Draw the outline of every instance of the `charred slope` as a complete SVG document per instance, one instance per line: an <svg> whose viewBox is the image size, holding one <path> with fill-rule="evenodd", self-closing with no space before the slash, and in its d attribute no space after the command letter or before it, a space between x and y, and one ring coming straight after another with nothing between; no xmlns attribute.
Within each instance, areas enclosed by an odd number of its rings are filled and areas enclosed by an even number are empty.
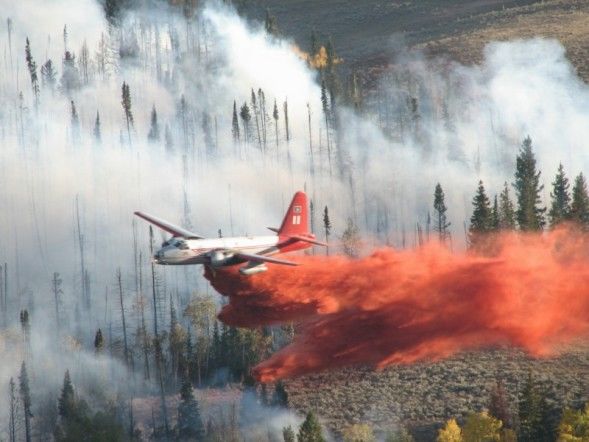
<svg viewBox="0 0 589 442"><path fill-rule="evenodd" d="M525 382L530 371L546 393L548 405L553 411L555 421L564 405L579 406L587 400L587 382L589 371L589 355L586 348L579 348L557 357L548 359L530 359L521 352L514 350L498 350L463 354L445 361L434 363L392 367L380 372L361 368L322 373L287 381L287 389L290 407L300 410L317 409L329 428L337 432L350 425L360 422L368 422L376 429L385 431L401 424L409 428L417 440L434 440L437 430L447 419L454 417L460 420L470 412L479 411L488 406L490 392L498 379L502 379L509 395L512 414L517 415L517 396Z"/></svg>

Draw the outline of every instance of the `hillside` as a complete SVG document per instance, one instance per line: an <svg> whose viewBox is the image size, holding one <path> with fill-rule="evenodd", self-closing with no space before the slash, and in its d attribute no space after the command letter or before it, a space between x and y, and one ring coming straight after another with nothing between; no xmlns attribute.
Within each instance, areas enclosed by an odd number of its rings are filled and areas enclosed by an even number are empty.
<svg viewBox="0 0 589 442"><path fill-rule="evenodd" d="M442 2L432 1L395 1L369 0L361 2L353 2L342 0L327 0L319 2L308 0L255 0L247 3L245 11L251 17L262 19L266 7L274 15L283 34L293 37L301 47L308 48L311 34L314 28L320 37L332 36L338 53L344 58L346 66L362 69L388 64L400 42L404 42L411 47L424 48L430 54L448 54L466 64L481 60L483 46L490 41L541 36L559 39L565 46L570 58L584 80L589 80L589 67L586 63L589 53L589 3L581 0L552 0L544 1L522 0L480 0L476 1L456 0Z"/></svg>
<svg viewBox="0 0 589 442"><path fill-rule="evenodd" d="M472 411L480 411L488 405L489 393L499 378L503 380L510 397L511 411L517 413L517 393L527 378L530 371L547 393L549 407L555 410L553 418L558 418L558 411L564 405L578 406L588 399L586 379L589 374L589 355L585 349L579 348L555 358L545 359L530 359L517 350L499 350L462 354L442 362L390 367L379 373L368 368L349 369L303 377L289 381L287 385L290 406L299 410L314 409L319 411L326 425L336 432L357 422L369 422L377 429L383 431L394 429L395 422L410 429L416 440L433 440L440 425L451 417L462 418Z"/></svg>

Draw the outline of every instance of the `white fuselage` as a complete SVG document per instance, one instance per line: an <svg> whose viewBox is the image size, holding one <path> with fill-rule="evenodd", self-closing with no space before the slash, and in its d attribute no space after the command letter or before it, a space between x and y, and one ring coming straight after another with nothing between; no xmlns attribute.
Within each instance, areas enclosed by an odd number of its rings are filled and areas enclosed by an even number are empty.
<svg viewBox="0 0 589 442"><path fill-rule="evenodd" d="M246 260L234 258L232 251L254 254L272 255L280 250L276 247L279 241L278 236L258 236L254 237L236 237L205 239L187 239L175 237L165 242L153 257L157 264L172 265L208 264L214 267L228 266L238 264Z"/></svg>

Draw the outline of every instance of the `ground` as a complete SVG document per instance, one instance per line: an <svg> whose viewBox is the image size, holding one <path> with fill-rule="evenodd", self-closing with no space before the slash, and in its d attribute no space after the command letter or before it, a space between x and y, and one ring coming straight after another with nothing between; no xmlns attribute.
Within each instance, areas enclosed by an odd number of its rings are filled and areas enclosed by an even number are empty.
<svg viewBox="0 0 589 442"><path fill-rule="evenodd" d="M558 357L539 359L530 358L518 350L494 350L462 354L441 362L419 364L411 366L394 366L379 372L366 368L347 369L311 375L288 381L286 385L290 406L301 411L312 409L317 410L328 427L337 432L354 423L367 422L379 430L385 431L399 424L407 426L418 440L433 440L439 427L450 417L461 419L470 412L483 410L488 404L490 391L498 379L502 379L510 396L512 410L517 414L517 395L527 378L530 370L547 394L549 406L557 412L565 405L579 406L588 400L589 347L579 346L574 350L570 350Z"/></svg>
<svg viewBox="0 0 589 442"><path fill-rule="evenodd" d="M283 35L293 38L302 49L309 50L311 33L315 29L321 41L331 36L338 53L344 60L344 66L363 69L385 65L394 59L394 55L400 46L421 48L431 55L448 54L465 63L472 63L481 60L483 48L488 41L540 36L559 39L567 49L567 53L583 79L589 82L589 3L585 0L475 0L419 0L398 1L366 0L359 2L347 0L249 0L245 9L247 15L262 20L267 7L277 19L278 25Z"/></svg>

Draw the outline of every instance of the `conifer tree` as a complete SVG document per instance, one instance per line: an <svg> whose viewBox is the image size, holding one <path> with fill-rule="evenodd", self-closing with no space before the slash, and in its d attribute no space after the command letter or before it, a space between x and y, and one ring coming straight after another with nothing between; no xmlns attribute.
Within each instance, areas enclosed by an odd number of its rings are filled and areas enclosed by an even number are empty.
<svg viewBox="0 0 589 442"><path fill-rule="evenodd" d="M253 88L251 90L251 110L253 111L253 115L256 129L258 144L260 151L264 150L262 149L262 139L260 127L260 104L257 98Z"/></svg>
<svg viewBox="0 0 589 442"><path fill-rule="evenodd" d="M571 212L570 216L573 221L584 228L589 227L589 196L587 188L587 184L583 174L581 173L576 177L572 191L572 195Z"/></svg>
<svg viewBox="0 0 589 442"><path fill-rule="evenodd" d="M295 433L291 426L287 426L289 427L284 427L282 431L283 437L283 441L286 442L296 442L296 438Z"/></svg>
<svg viewBox="0 0 589 442"><path fill-rule="evenodd" d="M39 98L39 94L40 90L39 87L36 62L34 60L31 53L30 43L28 37L26 38L25 53L26 61L31 81L32 89L35 100L35 105L38 106Z"/></svg>
<svg viewBox="0 0 589 442"><path fill-rule="evenodd" d="M79 134L79 124L80 126L79 118L75 104L73 100L70 101L71 120L71 124L73 135L75 140L78 138Z"/></svg>
<svg viewBox="0 0 589 442"><path fill-rule="evenodd" d="M570 204L569 181L565 174L562 164L560 164L554 181L552 184L553 188L551 194L551 206L548 215L550 227L554 227L561 222L567 220L570 216Z"/></svg>
<svg viewBox="0 0 589 442"><path fill-rule="evenodd" d="M134 124L134 120L133 118L131 98L129 85L125 82L123 82L122 89L122 99L121 103L124 111L126 122L129 144L131 141L131 128Z"/></svg>
<svg viewBox="0 0 589 442"><path fill-rule="evenodd" d="M74 389L71 380L69 370L66 370L62 387L61 394L58 401L58 409L59 415L62 419L66 421L75 417L75 409L76 405L75 400Z"/></svg>
<svg viewBox="0 0 589 442"><path fill-rule="evenodd" d="M17 418L17 401L15 385L14 379L11 376L9 384L9 442L16 442Z"/></svg>
<svg viewBox="0 0 589 442"><path fill-rule="evenodd" d="M283 381L278 381L275 386L274 392L273 392L271 404L276 407L281 407L285 408L288 407L288 395L285 389Z"/></svg>
<svg viewBox="0 0 589 442"><path fill-rule="evenodd" d="M545 399L530 370L527 379L520 396L519 403L519 417L520 425L518 439L523 442L540 442L553 440L551 436L552 431L549 420L547 417L547 408Z"/></svg>
<svg viewBox="0 0 589 442"><path fill-rule="evenodd" d="M434 215L434 229L438 234L439 241L442 243L446 242L450 235L450 233L448 229L451 223L447 221L447 215L446 217L447 208L445 202L445 196L442 188L439 182L435 187L434 198L434 203L433 205L435 214Z"/></svg>
<svg viewBox="0 0 589 442"><path fill-rule="evenodd" d="M157 112L155 106L156 105L153 105L151 114L150 125L150 129L148 135L148 140L152 142L156 142L160 140L160 131L158 121Z"/></svg>
<svg viewBox="0 0 589 442"><path fill-rule="evenodd" d="M473 213L470 220L469 235L469 243L471 247L476 248L480 246L485 234L489 233L493 229L492 224L492 210L482 180L480 180L478 186L477 191L472 201L473 209Z"/></svg>
<svg viewBox="0 0 589 442"><path fill-rule="evenodd" d="M234 143L238 143L240 140L240 130L239 126L237 110L236 102L235 100L233 105L232 124L232 135Z"/></svg>
<svg viewBox="0 0 589 442"><path fill-rule="evenodd" d="M100 354L103 352L104 348L104 340L102 332L100 328L96 331L94 342L94 346L96 354Z"/></svg>
<svg viewBox="0 0 589 442"><path fill-rule="evenodd" d="M26 442L31 442L32 438L32 434L31 419L33 416L31 409L32 409L31 398L28 374L27 373L25 362L22 362L20 374L19 379L19 388L21 400L23 406L23 410L25 425L25 438Z"/></svg>
<svg viewBox="0 0 589 442"><path fill-rule="evenodd" d="M94 137L96 142L99 143L101 142L101 124L99 112L97 110L95 121L93 132Z"/></svg>
<svg viewBox="0 0 589 442"><path fill-rule="evenodd" d="M180 393L180 402L178 406L178 413L177 430L181 439L187 439L193 441L204 441L205 429L202 420L198 404L194 396L191 383L188 376L184 376Z"/></svg>
<svg viewBox="0 0 589 442"><path fill-rule="evenodd" d="M533 231L542 230L545 224L545 218L544 214L547 208L541 207L541 192L544 186L540 184L540 176L541 172L536 170L536 160L532 148L532 141L529 136L524 139L518 156L516 160L516 166L515 181L514 185L517 199L517 207L516 216L519 227L522 231Z"/></svg>
<svg viewBox="0 0 589 442"><path fill-rule="evenodd" d="M244 103L241 108L240 112L240 116L242 120L242 124L244 131L244 140L246 143L250 141L250 135L249 133L251 117L250 109L246 102Z"/></svg>
<svg viewBox="0 0 589 442"><path fill-rule="evenodd" d="M65 95L69 96L73 90L79 88L80 83L78 70L76 66L75 55L74 55L68 51L65 51L62 67L62 76L60 82L60 86L62 91Z"/></svg>
<svg viewBox="0 0 589 442"><path fill-rule="evenodd" d="M104 7L105 15L108 21L111 25L115 25L118 23L120 16L120 8L121 0L104 0Z"/></svg>
<svg viewBox="0 0 589 442"><path fill-rule="evenodd" d="M323 216L323 223L325 234L325 240L327 244L329 240L329 236L331 232L332 225L329 217L328 208L329 207L325 206ZM326 247L326 255L329 255L329 247Z"/></svg>
<svg viewBox="0 0 589 442"><path fill-rule="evenodd" d="M499 230L514 230L516 226L515 213L514 205L510 198L509 192L509 188L507 182L504 183L504 188L499 197L498 217L499 219Z"/></svg>
<svg viewBox="0 0 589 442"><path fill-rule="evenodd" d="M275 17L271 15L269 10L267 7L265 17L264 27L267 33L272 36L277 36L279 32Z"/></svg>
<svg viewBox="0 0 589 442"><path fill-rule="evenodd" d="M41 66L41 71L42 83L44 87L48 87L53 94L55 88L57 74L53 66L53 63L51 59L49 59Z"/></svg>
<svg viewBox="0 0 589 442"><path fill-rule="evenodd" d="M25 309L20 312L20 318L21 328L23 336L23 340L25 344L25 350L28 355L31 349L31 341L30 343L31 332L30 317L27 309Z"/></svg>
<svg viewBox="0 0 589 442"><path fill-rule="evenodd" d="M279 117L279 113L276 100L274 102L273 113L273 117L275 125L275 139L277 150L277 154L278 156L279 138L278 125Z"/></svg>
<svg viewBox="0 0 589 442"><path fill-rule="evenodd" d="M313 412L308 412L305 420L299 429L297 440L297 442L325 442L326 440L323 435L322 428L316 416Z"/></svg>

